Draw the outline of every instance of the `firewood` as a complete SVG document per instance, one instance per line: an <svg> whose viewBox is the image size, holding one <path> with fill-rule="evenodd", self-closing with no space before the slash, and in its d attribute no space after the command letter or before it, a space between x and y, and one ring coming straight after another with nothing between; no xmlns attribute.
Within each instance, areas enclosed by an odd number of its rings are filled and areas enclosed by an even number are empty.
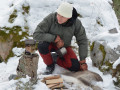
<svg viewBox="0 0 120 90"><path fill-rule="evenodd" d="M63 79L61 78L56 79L46 80L46 84L50 84L59 83L63 83Z"/></svg>
<svg viewBox="0 0 120 90"><path fill-rule="evenodd" d="M44 77L45 80L56 79L60 78L60 75L56 75L52 76Z"/></svg>
<svg viewBox="0 0 120 90"><path fill-rule="evenodd" d="M60 88L64 86L63 83L60 83L57 85L50 88L53 89Z"/></svg>
<svg viewBox="0 0 120 90"><path fill-rule="evenodd" d="M43 83L45 83L45 79L44 79L40 81Z"/></svg>
<svg viewBox="0 0 120 90"><path fill-rule="evenodd" d="M55 86L59 85L59 83L54 83L56 84L50 84L46 86L49 88L51 88Z"/></svg>
<svg viewBox="0 0 120 90"><path fill-rule="evenodd" d="M63 88L60 88L60 90L63 90Z"/></svg>
<svg viewBox="0 0 120 90"><path fill-rule="evenodd" d="M55 79L60 78L60 75L56 75L52 76L44 77L42 81L41 79L41 82L45 83L46 80Z"/></svg>

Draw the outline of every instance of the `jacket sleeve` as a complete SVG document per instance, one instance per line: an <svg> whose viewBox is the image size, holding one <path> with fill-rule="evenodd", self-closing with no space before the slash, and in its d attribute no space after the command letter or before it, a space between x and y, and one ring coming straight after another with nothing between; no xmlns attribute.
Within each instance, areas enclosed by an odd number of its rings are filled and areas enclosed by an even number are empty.
<svg viewBox="0 0 120 90"><path fill-rule="evenodd" d="M77 19L76 21L76 25L75 34L74 32L77 42L77 43L79 47L78 51L79 49L79 54L80 60L85 60L86 56L87 58L88 50L88 41L86 35L85 29L81 23L80 20Z"/></svg>
<svg viewBox="0 0 120 90"><path fill-rule="evenodd" d="M54 42L54 40L56 36L52 34L49 33L49 30L51 26L51 24L53 21L51 14L49 15L45 18L44 19L43 21L38 24L36 29L34 33L33 34L33 38L37 41L43 41L50 42Z"/></svg>

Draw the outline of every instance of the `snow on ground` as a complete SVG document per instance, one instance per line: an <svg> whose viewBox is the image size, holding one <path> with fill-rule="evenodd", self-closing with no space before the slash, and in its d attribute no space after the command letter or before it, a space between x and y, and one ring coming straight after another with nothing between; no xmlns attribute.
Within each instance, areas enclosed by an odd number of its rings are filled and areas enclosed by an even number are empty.
<svg viewBox="0 0 120 90"><path fill-rule="evenodd" d="M8 78L10 75L11 74L16 74L16 70L18 63L20 57L15 57L17 56L10 58L7 64L3 63L0 64L0 73L1 71L0 76L0 90L15 90L16 86L15 84L17 81L18 80L13 80L9 81ZM104 89L102 90L116 90L116 89L113 83L113 80L115 80L115 78L112 78L112 76L108 74L109 75L103 75L103 73L102 72L98 70L98 68L92 66L92 62L89 56L87 59L88 68L89 70L97 73L103 78L103 82L99 82L96 84ZM46 67L46 66L40 56L39 60L38 69L38 76L39 78L43 78L44 76L45 75L40 75L40 73L44 72L44 71ZM49 90L44 83L40 82L40 79L37 84L38 85L34 85L34 87L35 89L33 90ZM60 73L63 71L64 71L64 69L59 67L60 66L56 66L56 68L54 72L55 73L59 74ZM24 79L23 79L20 81L27 82L28 80L28 78ZM75 86L68 89L72 90L72 89L74 90Z"/></svg>
<svg viewBox="0 0 120 90"><path fill-rule="evenodd" d="M103 78L103 82L99 82L96 84L104 89L102 90L116 90L115 86L113 84L113 80L117 80L115 78L111 78L113 77L109 74L108 75L104 75L98 68L92 66L92 61L89 56L87 59L88 68L89 70L97 73Z"/></svg>
<svg viewBox="0 0 120 90"><path fill-rule="evenodd" d="M73 4L74 8L75 7L82 17L80 19L85 28L87 33L87 37L92 41L96 40L100 40L101 41L106 40L106 41L111 48L113 48L120 44L120 34L118 22L115 14L112 8L109 3L112 3L112 0L34 0L1 0L0 7L0 27L5 27L3 26L11 27L15 25L19 25L23 27L25 24L24 18L26 18L27 22L28 25L30 29L29 34L32 35L38 23L46 16L50 13L55 11L61 2L66 1L67 1ZM9 59L7 64L3 62L4 63L0 63L0 90L15 90L16 86L15 85L16 81L14 80L8 81L8 78L10 74L16 74L16 68L18 64L19 57L24 50L25 49L15 47L13 50L13 51L16 56L12 57ZM116 89L112 81L115 80L111 75L105 75L96 68L92 66L92 62L89 56L87 59L87 62L89 70L96 72L102 76L103 80L103 82L100 82L97 84L103 88L103 90L116 90ZM19 10L18 11L17 15L18 15L14 23L11 24L8 22L9 16L14 10L15 9ZM30 5L30 10L29 15L23 16L22 13L22 7L20 7L24 4L25 5ZM35 90L48 90L48 88L44 84L39 81L37 85L33 86L35 87ZM39 63L38 74L39 74L45 70L46 66L43 62L40 56ZM119 33L115 34L109 34L108 31L109 30L114 28L116 28ZM55 72L57 73L60 73L59 67L58 66ZM40 78L43 76L39 75L39 79ZM97 23L100 22L100 24ZM117 64L116 62L115 66ZM74 42L73 40L72 43ZM12 5L13 3L13 7Z"/></svg>

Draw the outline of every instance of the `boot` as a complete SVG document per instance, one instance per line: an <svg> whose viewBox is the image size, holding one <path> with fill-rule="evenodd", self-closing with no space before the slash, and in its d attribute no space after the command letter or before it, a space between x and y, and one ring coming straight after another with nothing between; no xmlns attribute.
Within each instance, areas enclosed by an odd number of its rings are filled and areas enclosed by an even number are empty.
<svg viewBox="0 0 120 90"><path fill-rule="evenodd" d="M44 73L44 75L52 74L53 70L54 72L55 64L54 63L50 65L47 65L46 70Z"/></svg>
<svg viewBox="0 0 120 90"><path fill-rule="evenodd" d="M51 52L51 55L54 63L56 64L57 63L57 59L58 55L56 52Z"/></svg>
<svg viewBox="0 0 120 90"><path fill-rule="evenodd" d="M46 70L44 73L44 75L52 74L53 70L54 72L55 65L57 61L57 58L58 56L56 52L51 52L51 55L53 60L53 64L49 65L47 65Z"/></svg>

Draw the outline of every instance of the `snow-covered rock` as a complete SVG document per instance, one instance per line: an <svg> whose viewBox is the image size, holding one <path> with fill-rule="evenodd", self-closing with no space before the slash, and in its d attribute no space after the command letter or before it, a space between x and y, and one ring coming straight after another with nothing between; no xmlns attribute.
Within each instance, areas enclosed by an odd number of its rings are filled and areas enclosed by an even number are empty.
<svg viewBox="0 0 120 90"><path fill-rule="evenodd" d="M94 52L91 52L93 61L94 62L100 65L103 59L107 61L109 58L113 63L119 57L120 49L120 33L118 21L114 11L111 5L112 5L112 0L34 0L2 0L0 4L0 27L9 27L11 28L15 26L20 26L22 31L19 31L17 36L21 36L25 31L31 36L33 33L36 27L41 20L51 12L55 12L60 3L64 1L68 1L68 2L73 4L73 5L81 16L79 19L80 19L82 23L85 28L87 35L88 38L91 44L94 42L95 47ZM18 63L18 57L13 57L9 60L7 64L0 63L0 67L1 65L0 72L1 70L0 79L0 89L4 90L8 89L12 90L12 88L15 89L15 85L13 81L7 81L7 77L12 73L14 72L15 74L16 67ZM115 86L113 84L113 79L110 74L106 76L102 74L99 70L91 65L91 60L87 59L87 62L90 70L94 71L99 72L102 77L104 77L103 82L103 83L99 85L104 86L103 90L115 90ZM38 73L43 72L45 69L45 65L42 60L42 58L40 58L39 63ZM42 90L47 90L47 89L43 83L42 85L40 81L36 86L35 90L39 90L39 88ZM13 51L15 55L20 56L19 50L22 50L20 49L14 48ZM26 37L23 37L19 39L20 42L25 40ZM14 13L15 17L10 20L10 16ZM115 66L119 65L119 61L114 64ZM6 33L9 34L9 30L7 30ZM75 42L75 39L73 39L72 43ZM114 28L116 28L116 30L110 30ZM101 51L98 47L102 47ZM23 7L26 7L30 9L26 9ZM21 45L18 43L16 43L16 45ZM14 35L14 39L18 39L15 37ZM14 33L17 30L15 29ZM96 59L98 60L100 61L96 61ZM41 76L39 75L39 77L43 77ZM11 22L12 19L12 24ZM77 48L76 44L75 45ZM95 52L96 54L93 53Z"/></svg>

